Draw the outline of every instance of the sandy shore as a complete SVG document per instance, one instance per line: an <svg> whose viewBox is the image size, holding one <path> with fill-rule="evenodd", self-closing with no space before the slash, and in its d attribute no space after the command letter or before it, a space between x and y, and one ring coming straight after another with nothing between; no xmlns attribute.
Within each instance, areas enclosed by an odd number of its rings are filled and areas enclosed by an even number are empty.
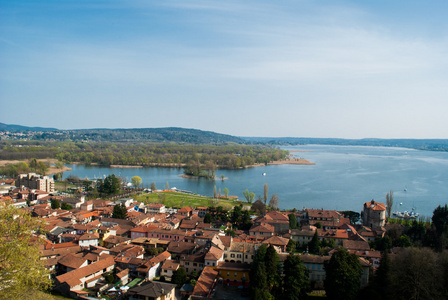
<svg viewBox="0 0 448 300"><path fill-rule="evenodd" d="M286 164L301 165L314 165L316 164L305 159L290 158L284 160L274 161L267 164L268 165L282 165ZM257 164L256 164L248 166L246 167L256 167L265 166L265 164L261 163Z"/></svg>

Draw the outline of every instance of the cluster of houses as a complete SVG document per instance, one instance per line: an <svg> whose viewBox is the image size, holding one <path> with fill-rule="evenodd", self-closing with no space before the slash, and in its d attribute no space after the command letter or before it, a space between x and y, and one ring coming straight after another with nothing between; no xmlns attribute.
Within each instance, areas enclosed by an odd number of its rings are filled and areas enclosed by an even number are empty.
<svg viewBox="0 0 448 300"><path fill-rule="evenodd" d="M29 213L46 221L46 242L41 247L41 258L54 277L55 289L68 296L80 298L92 293L127 293L131 299L176 299L176 285L169 283L175 271L182 267L190 275L199 275L195 286L184 285L178 293L188 295L193 299L211 298L217 284L248 287L250 283L249 271L256 252L260 246L265 244L274 246L282 263L288 255L286 248L291 239L303 246L308 244L316 233L320 240L330 241L357 255L363 268L362 285L367 285L369 278L369 269L378 267L381 253L370 249L369 242L384 235L385 205L373 201L365 204L362 215L365 226L350 224L350 220L334 210L308 209L293 213L301 229L290 229L289 212L269 211L265 215L252 217L253 226L247 231L236 230L234 237L224 234L230 224L214 223L204 223L204 216L209 212L207 207L172 209L158 203L146 205L127 197L113 202L99 199L86 201L83 196L71 197L54 196L51 192L35 190L28 194L30 206L23 206ZM325 278L324 263L331 258L332 250L328 255L311 255L306 252L300 256L308 270L314 288L321 289ZM1 195L0 201L11 201L16 204L26 194L15 191L21 188L11 188L10 193ZM112 218L113 206L122 203L127 207L127 220ZM51 209L51 198L72 205L72 210ZM165 282L155 281L163 276Z"/></svg>

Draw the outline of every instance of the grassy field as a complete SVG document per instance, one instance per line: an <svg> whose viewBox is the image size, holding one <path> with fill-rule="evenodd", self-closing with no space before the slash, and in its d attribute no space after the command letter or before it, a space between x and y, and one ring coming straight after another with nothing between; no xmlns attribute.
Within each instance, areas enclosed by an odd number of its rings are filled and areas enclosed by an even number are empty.
<svg viewBox="0 0 448 300"><path fill-rule="evenodd" d="M159 193L156 192L152 193L144 193L138 196L134 196L134 200L143 202L147 204L152 203L163 203L166 207L170 207L181 208L186 206L193 207L214 207L221 206L226 209L229 209L243 202L239 201L227 200L220 199L216 199L208 197L177 192L161 192Z"/></svg>

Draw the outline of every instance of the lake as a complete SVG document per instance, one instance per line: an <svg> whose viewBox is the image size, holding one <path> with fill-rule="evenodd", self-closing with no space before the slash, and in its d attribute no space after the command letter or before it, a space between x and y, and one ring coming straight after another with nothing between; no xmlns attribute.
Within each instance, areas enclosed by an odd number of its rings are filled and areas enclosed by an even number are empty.
<svg viewBox="0 0 448 300"><path fill-rule="evenodd" d="M129 179L134 176L141 176L144 187L150 186L151 182L155 182L158 189L162 189L168 184L170 188L174 187L204 195L212 196L215 184L218 190L228 188L231 194L244 199L242 192L247 189L257 195L263 195L263 187L266 182L269 186L269 199L275 192L279 197L280 209L298 208L316 208L361 211L364 203L373 199L385 203L385 196L390 189L394 191L394 210L411 210L413 206L422 216L432 216L433 211L437 206L446 204L448 199L448 152L423 151L401 148L349 146L305 145L305 146L284 147L284 149L303 152L290 152L296 157L304 158L317 164L313 165L283 165L267 166L237 170L217 170L217 177L224 175L228 180L186 179L179 176L184 169L168 168L112 168L96 166L68 165L73 171L64 172L64 178L73 175L83 178L99 178L112 174Z"/></svg>

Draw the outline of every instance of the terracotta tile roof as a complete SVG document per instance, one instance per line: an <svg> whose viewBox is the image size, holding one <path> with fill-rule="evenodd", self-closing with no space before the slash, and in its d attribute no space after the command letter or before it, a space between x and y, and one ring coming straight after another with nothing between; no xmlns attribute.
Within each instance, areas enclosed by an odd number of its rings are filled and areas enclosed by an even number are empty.
<svg viewBox="0 0 448 300"><path fill-rule="evenodd" d="M379 203L375 201L371 200L373 201L367 202L363 205L366 205L364 206L372 210L379 211L385 211L386 209L386 207L384 203Z"/></svg>
<svg viewBox="0 0 448 300"><path fill-rule="evenodd" d="M368 242L362 241L348 240L344 240L343 243L343 247L350 250L370 250L370 247Z"/></svg>
<svg viewBox="0 0 448 300"><path fill-rule="evenodd" d="M262 242L264 244L271 244L275 246L285 246L289 243L289 239L288 239L281 237L277 236L273 236L267 239Z"/></svg>
<svg viewBox="0 0 448 300"><path fill-rule="evenodd" d="M218 272L210 267L205 267L203 271L198 279L193 291L193 296L199 296L206 297L211 291L218 273Z"/></svg>
<svg viewBox="0 0 448 300"><path fill-rule="evenodd" d="M71 253L65 255L59 259L58 263L62 265L73 269L77 269L81 267L87 260L86 258L77 256Z"/></svg>
<svg viewBox="0 0 448 300"><path fill-rule="evenodd" d="M67 283L71 287L72 287L81 283L81 279L98 272L111 266L115 265L113 257L108 257L104 259L86 266L66 273L62 275L56 277L56 280L60 283Z"/></svg>
<svg viewBox="0 0 448 300"><path fill-rule="evenodd" d="M178 269L180 265L178 262L175 262L171 260L166 260L163 264L161 269L174 271Z"/></svg>
<svg viewBox="0 0 448 300"><path fill-rule="evenodd" d="M216 261L222 258L224 251L216 247L212 246L209 250L205 256L205 259L208 260L212 260Z"/></svg>
<svg viewBox="0 0 448 300"><path fill-rule="evenodd" d="M192 210L193 209L187 206L185 207L184 207L178 210L178 213L182 213L184 212L186 213L194 211Z"/></svg>
<svg viewBox="0 0 448 300"><path fill-rule="evenodd" d="M97 233L86 233L82 235L79 239L80 240L92 240L99 239L99 234Z"/></svg>
<svg viewBox="0 0 448 300"><path fill-rule="evenodd" d="M338 212L334 210L326 210L320 209L322 210L316 209L305 209L305 212L308 214L309 218L315 218L338 219L343 218L343 216Z"/></svg>
<svg viewBox="0 0 448 300"><path fill-rule="evenodd" d="M181 254L186 254L193 251L198 245L194 243L185 242L181 241L180 242L172 241L171 241L168 246L167 249L170 253Z"/></svg>
<svg viewBox="0 0 448 300"><path fill-rule="evenodd" d="M169 284L167 283L155 282L150 281L148 282L130 289L128 292L129 295L139 295L143 299L149 298L153 299L157 299L161 298L162 295L166 295L170 293L177 286L174 284Z"/></svg>
<svg viewBox="0 0 448 300"><path fill-rule="evenodd" d="M265 223L261 223L260 225L256 225L252 226L252 228L248 231L253 232L265 232L274 233L275 230L273 226L269 224Z"/></svg>

